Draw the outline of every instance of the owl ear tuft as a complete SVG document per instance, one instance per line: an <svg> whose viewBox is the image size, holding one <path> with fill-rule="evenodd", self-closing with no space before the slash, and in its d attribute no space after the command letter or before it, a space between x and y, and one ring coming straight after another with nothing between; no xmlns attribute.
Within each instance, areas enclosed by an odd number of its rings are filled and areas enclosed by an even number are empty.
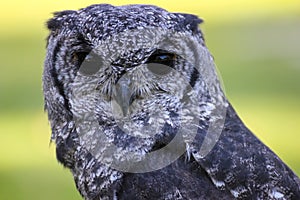
<svg viewBox="0 0 300 200"><path fill-rule="evenodd" d="M62 22L54 18L53 18L47 21L47 28L52 31L54 31L60 28L62 24Z"/></svg>
<svg viewBox="0 0 300 200"><path fill-rule="evenodd" d="M203 23L203 20L201 19L197 16L192 14L178 13L177 14L184 17L184 20L182 22L184 26L189 28L193 33L198 33L199 31L199 27L198 29L199 24Z"/></svg>
<svg viewBox="0 0 300 200"><path fill-rule="evenodd" d="M48 29L52 31L55 31L63 27L64 23L72 20L72 15L74 15L78 12L71 10L65 10L67 11L56 12L54 13L54 17L49 20L48 20L46 24Z"/></svg>

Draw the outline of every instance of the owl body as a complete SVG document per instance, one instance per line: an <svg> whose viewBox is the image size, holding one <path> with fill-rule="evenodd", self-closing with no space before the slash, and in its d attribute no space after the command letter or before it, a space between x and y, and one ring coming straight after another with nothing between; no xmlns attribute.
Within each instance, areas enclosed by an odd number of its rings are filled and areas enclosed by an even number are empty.
<svg viewBox="0 0 300 200"><path fill-rule="evenodd" d="M150 5L131 5L117 7L105 4L91 6L77 11L68 11L58 12L47 24L51 32L48 38L47 53L43 77L45 104L52 130L52 139L56 144L56 152L58 161L71 170L78 190L85 199L236 199L300 199L299 178L270 150L263 144L244 126L227 100L221 88L214 66L213 60L205 45L202 33L197 26L203 21L193 15L167 12L166 10Z"/></svg>

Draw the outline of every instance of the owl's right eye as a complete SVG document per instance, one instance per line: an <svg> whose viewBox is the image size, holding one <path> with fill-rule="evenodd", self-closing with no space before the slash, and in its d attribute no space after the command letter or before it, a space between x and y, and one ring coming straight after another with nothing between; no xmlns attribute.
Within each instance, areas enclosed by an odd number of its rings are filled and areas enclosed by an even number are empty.
<svg viewBox="0 0 300 200"><path fill-rule="evenodd" d="M99 71L103 63L102 59L99 55L92 51L90 53L85 56L79 67L79 73L81 73L83 75L89 76L93 75Z"/></svg>

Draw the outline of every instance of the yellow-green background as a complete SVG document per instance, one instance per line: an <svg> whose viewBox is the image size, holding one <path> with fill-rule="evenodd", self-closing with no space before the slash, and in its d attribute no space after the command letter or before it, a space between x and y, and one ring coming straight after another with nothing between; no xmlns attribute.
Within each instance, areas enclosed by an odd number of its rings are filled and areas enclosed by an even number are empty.
<svg viewBox="0 0 300 200"><path fill-rule="evenodd" d="M202 28L206 36L207 45L214 56L225 86L227 95L242 118L249 128L255 132L258 137L275 151L296 173L300 175L300 68L300 0L166 0L144 1L117 1L111 0L107 3L119 4L145 3L159 5L171 11L192 13L196 14L205 20ZM103 1L81 0L5 0L0 3L0 136L0 199L80 199L70 173L55 161L54 145L49 143L50 131L46 116L43 111L41 84L41 78L45 48L45 40L47 33L44 24L53 11L81 8L94 3L104 3Z"/></svg>

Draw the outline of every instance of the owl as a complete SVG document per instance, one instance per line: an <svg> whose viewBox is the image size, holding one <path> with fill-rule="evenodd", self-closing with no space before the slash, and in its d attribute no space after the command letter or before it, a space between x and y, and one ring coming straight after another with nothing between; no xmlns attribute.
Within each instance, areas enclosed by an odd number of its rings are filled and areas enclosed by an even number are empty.
<svg viewBox="0 0 300 200"><path fill-rule="evenodd" d="M224 94L215 69L214 61L206 46L199 24L203 21L195 15L169 12L159 7L148 5L137 5L115 6L104 4L90 6L77 11L69 10L55 13L53 18L46 23L50 33L47 39L47 50L43 75L43 88L45 105L52 131L51 139L56 145L56 154L58 161L71 171L78 190L84 199L90 200L109 199L136 199L140 200L155 199L300 199L300 182L298 177L267 147L251 133L239 118Z"/></svg>

